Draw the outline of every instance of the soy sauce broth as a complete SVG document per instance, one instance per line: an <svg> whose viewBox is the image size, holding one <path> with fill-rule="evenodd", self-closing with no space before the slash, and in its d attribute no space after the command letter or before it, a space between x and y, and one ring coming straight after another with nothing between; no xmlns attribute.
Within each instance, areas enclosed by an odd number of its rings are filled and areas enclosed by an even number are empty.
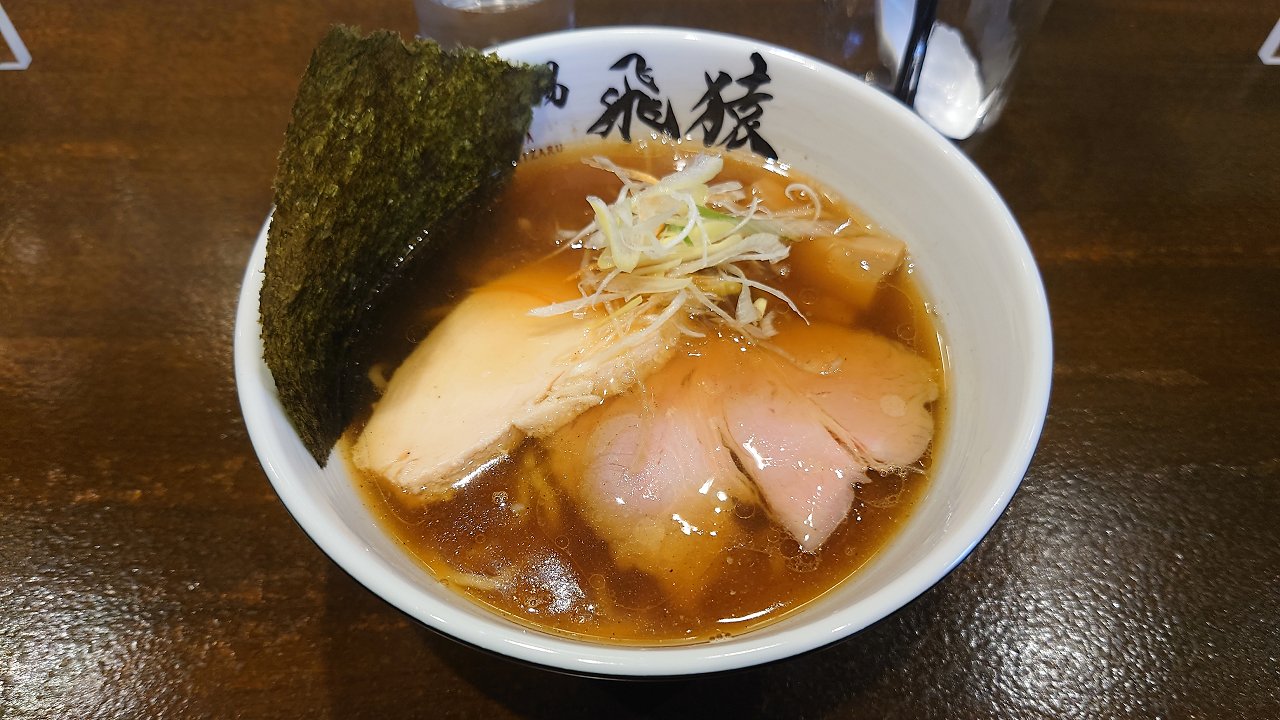
<svg viewBox="0 0 1280 720"><path fill-rule="evenodd" d="M726 638L772 623L821 596L857 572L889 541L927 490L931 451L905 476L874 474L858 486L855 503L847 518L816 553L806 553L760 506L744 500L733 505L733 547L714 563L695 598L674 598L647 572L619 567L609 543L597 534L548 468L545 448L538 441L529 440L444 502L424 503L382 478L352 470L367 504L381 523L421 565L453 590L524 626L565 636L622 644L682 644ZM593 143L522 161L498 204L483 214L474 234L461 240L435 260L429 274L417 281L406 311L369 338L369 360L387 375L471 287L546 255L563 230L577 230L593 219L584 197L595 194L611 202L621 185L612 175L581 163L584 158L602 154L620 165L662 176L674 170L674 157L691 155L682 147L656 141L637 144ZM900 341L930 361L945 400L939 339L926 305L912 281L909 258L877 294L869 312L857 317L854 325ZM750 157L730 155L718 180L739 179L749 189L757 180L784 186L794 178L822 191L821 185ZM795 300L803 313L821 313L824 297L783 266L772 282ZM826 212L847 219L856 232L880 233L865 216L837 198L823 196ZM943 399L933 405L935 439L942 421ZM356 422L343 443L348 446L361 426Z"/></svg>

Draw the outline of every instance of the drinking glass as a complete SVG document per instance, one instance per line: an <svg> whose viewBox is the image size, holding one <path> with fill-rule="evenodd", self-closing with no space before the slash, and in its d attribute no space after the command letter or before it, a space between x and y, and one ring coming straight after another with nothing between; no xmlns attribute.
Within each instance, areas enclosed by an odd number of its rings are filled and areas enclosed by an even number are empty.
<svg viewBox="0 0 1280 720"><path fill-rule="evenodd" d="M574 27L574 0L415 0L420 36L435 40L443 46L484 48L506 40Z"/></svg>
<svg viewBox="0 0 1280 720"><path fill-rule="evenodd" d="M1021 54L1039 26L1051 0L824 0L825 21L824 51L832 61L874 85L894 93L941 133L957 140L967 139L996 122L1007 100ZM913 44L913 25L919 20L922 26ZM931 25L928 21L930 6L937 7Z"/></svg>

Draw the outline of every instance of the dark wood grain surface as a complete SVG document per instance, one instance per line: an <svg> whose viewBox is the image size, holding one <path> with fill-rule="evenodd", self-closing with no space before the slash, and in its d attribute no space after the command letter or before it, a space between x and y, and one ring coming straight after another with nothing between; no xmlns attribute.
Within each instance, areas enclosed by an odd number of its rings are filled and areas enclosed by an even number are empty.
<svg viewBox="0 0 1280 720"><path fill-rule="evenodd" d="M970 151L1019 217L1045 277L1057 341L1054 395L1039 452L1007 513L967 562L910 606L848 641L799 659L725 676L646 685L564 677L482 654L423 629L352 581L309 542L274 496L247 440L230 367L232 314L249 249L269 205L275 159L299 74L323 29L337 21L410 32L416 25L410 0L61 3L11 0L3 3L35 58L30 70L0 74L0 718L299 717L1076 717L1280 717L1280 67L1263 67L1254 54L1280 15L1280 4L1255 0L1060 0L1050 12L1003 120ZM746 34L821 54L822 6L819 0L579 1L580 25L643 22L699 26Z"/></svg>

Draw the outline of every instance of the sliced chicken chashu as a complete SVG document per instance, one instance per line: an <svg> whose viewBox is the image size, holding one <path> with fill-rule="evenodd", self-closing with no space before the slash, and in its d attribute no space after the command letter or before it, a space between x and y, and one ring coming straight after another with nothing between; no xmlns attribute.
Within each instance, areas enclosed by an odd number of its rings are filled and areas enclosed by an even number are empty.
<svg viewBox="0 0 1280 720"><path fill-rule="evenodd" d="M576 316L534 317L529 311L577 295L576 286L566 278L562 264L541 263L516 271L479 288L458 305L398 367L350 453L355 466L381 475L409 491L429 497L446 495L458 481L509 452L526 436L544 437L667 361L673 352L676 330L664 328L649 341L616 351L599 310Z"/></svg>

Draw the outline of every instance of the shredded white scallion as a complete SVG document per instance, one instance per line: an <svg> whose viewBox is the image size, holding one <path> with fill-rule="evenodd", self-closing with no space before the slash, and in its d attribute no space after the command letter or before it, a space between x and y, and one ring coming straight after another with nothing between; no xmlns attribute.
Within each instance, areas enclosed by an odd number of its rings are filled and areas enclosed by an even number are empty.
<svg viewBox="0 0 1280 720"><path fill-rule="evenodd" d="M723 159L714 155L698 155L680 164L674 173L658 178L644 172L620 166L605 157L593 157L585 163L615 175L623 184L612 204L596 196L586 198L595 218L578 232L563 234L567 247L585 251L578 284L582 297L537 308L530 315L547 317L599 307L608 311L607 321L624 338L614 352L646 340L670 321L681 334L699 337L703 335L691 321L702 318L721 323L750 338L763 339L773 336L775 315L765 295L772 295L800 316L797 306L780 290L759 279L748 278L741 263L776 263L788 257L790 243L830 231L830 223L820 219L822 209L819 195L807 185L793 183L785 189L789 199L805 198L811 206L808 219L793 210L775 214L761 204L759 196L750 198L739 181L714 182L723 168Z"/></svg>

